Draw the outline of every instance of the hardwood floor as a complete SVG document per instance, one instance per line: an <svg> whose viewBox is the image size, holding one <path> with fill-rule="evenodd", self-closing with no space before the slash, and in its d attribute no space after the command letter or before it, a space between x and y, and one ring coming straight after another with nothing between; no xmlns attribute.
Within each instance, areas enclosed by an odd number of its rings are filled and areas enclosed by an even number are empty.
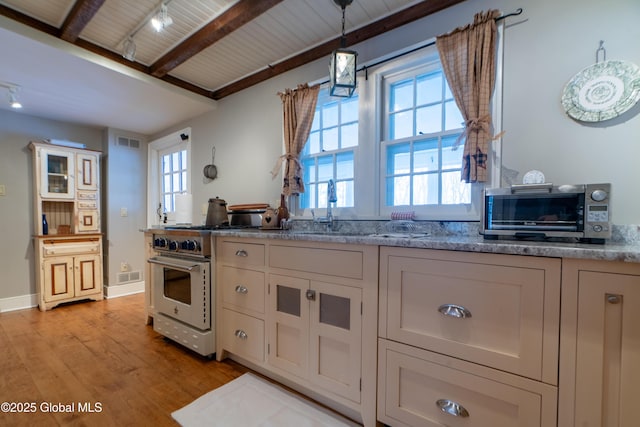
<svg viewBox="0 0 640 427"><path fill-rule="evenodd" d="M222 385L245 373L248 369L232 361L217 362L200 356L170 341L166 341L149 326L145 325L144 294L135 295L96 302L88 302L60 307L41 313L37 308L0 314L0 403L13 402L13 409L34 409L31 413L7 413L4 404L0 416L0 426L178 426L170 414L209 391Z"/></svg>

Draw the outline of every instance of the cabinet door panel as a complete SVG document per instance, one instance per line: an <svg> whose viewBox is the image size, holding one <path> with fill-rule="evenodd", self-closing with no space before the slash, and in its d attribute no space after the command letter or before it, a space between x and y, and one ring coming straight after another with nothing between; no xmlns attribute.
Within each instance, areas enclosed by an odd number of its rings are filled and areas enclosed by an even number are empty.
<svg viewBox="0 0 640 427"><path fill-rule="evenodd" d="M640 276L582 271L579 274L577 334L575 425L586 426L606 425L627 426L637 425L637 390L640 383L640 333L638 329L640 322Z"/></svg>
<svg viewBox="0 0 640 427"><path fill-rule="evenodd" d="M310 288L316 292L316 300L311 302L310 345L310 379L324 388L356 402L360 402L360 391L361 331L362 327L361 313L362 291L358 288L313 281Z"/></svg>
<svg viewBox="0 0 640 427"><path fill-rule="evenodd" d="M268 319L269 325L269 347L268 362L272 365L303 378L307 378L308 368L308 347L309 335L308 331L309 319L309 303L306 298L306 292L309 288L309 281L304 279L275 275L270 275L269 313L272 317Z"/></svg>
<svg viewBox="0 0 640 427"><path fill-rule="evenodd" d="M545 293L554 291L545 285L545 270L538 268L526 268L513 266L390 256L388 260L388 282L387 331L389 338L445 354L537 379L542 379L544 308Z"/></svg>
<svg viewBox="0 0 640 427"><path fill-rule="evenodd" d="M75 256L74 268L75 272L74 276L75 284L75 295L78 296L92 294L100 292L101 275L100 262L100 257L96 256Z"/></svg>
<svg viewBox="0 0 640 427"><path fill-rule="evenodd" d="M98 160L96 155L90 154L77 154L77 176L78 174L77 186L79 190L96 190L98 187L98 177L97 170Z"/></svg>
<svg viewBox="0 0 640 427"><path fill-rule="evenodd" d="M66 299L74 296L74 287L73 257L61 257L59 258L48 259L43 261L44 277L44 297L45 301L49 302Z"/></svg>

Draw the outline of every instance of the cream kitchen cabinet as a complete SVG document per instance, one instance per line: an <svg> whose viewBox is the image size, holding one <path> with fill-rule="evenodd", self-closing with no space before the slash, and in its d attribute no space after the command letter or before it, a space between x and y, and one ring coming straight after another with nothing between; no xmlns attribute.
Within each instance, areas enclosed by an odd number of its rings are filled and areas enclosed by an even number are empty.
<svg viewBox="0 0 640 427"><path fill-rule="evenodd" d="M328 243L219 237L217 241L216 275L219 342L218 359L229 356L299 391L368 426L376 425L376 413L377 267L378 247Z"/></svg>
<svg viewBox="0 0 640 427"><path fill-rule="evenodd" d="M361 317L362 289L330 283L279 275L270 275L269 282L268 364L306 380L315 385L359 403L360 399L361 359L361 344L362 322Z"/></svg>
<svg viewBox="0 0 640 427"><path fill-rule="evenodd" d="M62 302L74 301L87 298L94 299L102 299L102 239L100 223L100 194L99 171L100 152L60 146L44 142L31 142L29 146L33 153L34 187L34 240L38 301L41 310L49 309ZM44 218L48 224L45 228Z"/></svg>
<svg viewBox="0 0 640 427"><path fill-rule="evenodd" d="M42 254L41 267L37 274L38 282L42 284L38 294L38 303L41 310L49 309L60 303L85 299L103 300L102 281L101 240L99 236L90 237L59 239L37 239L37 251Z"/></svg>
<svg viewBox="0 0 640 427"><path fill-rule="evenodd" d="M521 426L554 426L556 422L561 263L559 259L399 248L382 247L380 251L380 290L378 398L378 420L394 426L479 425Z"/></svg>
<svg viewBox="0 0 640 427"><path fill-rule="evenodd" d="M238 356L252 363L260 365L264 363L265 355L265 327L264 323L266 290L265 280L265 245L260 243L254 243L241 239L216 239L216 252L217 256L216 269L216 315L217 359L222 360L227 352Z"/></svg>
<svg viewBox="0 0 640 427"><path fill-rule="evenodd" d="M559 426L572 426L589 427L612 426L629 427L638 425L638 404L640 392L640 265L622 262L564 259L563 264L563 298L562 307L559 412Z"/></svg>

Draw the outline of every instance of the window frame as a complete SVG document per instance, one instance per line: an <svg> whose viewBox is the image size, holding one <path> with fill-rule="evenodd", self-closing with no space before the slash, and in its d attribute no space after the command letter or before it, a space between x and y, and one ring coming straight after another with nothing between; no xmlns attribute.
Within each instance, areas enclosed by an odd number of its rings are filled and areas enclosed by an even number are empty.
<svg viewBox="0 0 640 427"><path fill-rule="evenodd" d="M162 199L162 155L171 150L176 151L186 150L186 192L191 194L191 186L192 164L191 158L192 148L192 142L190 137L183 139L183 135L191 136L191 128L189 127L160 138L149 143L148 148L148 167L149 175L147 183L147 223L148 227L162 223L162 219L158 213L158 206ZM171 211L167 213L167 223L175 223L175 211ZM160 213L164 213L164 202L162 205L163 211Z"/></svg>
<svg viewBox="0 0 640 427"><path fill-rule="evenodd" d="M376 220L389 219L392 212L406 210L416 211L416 220L465 221L479 221L481 214L482 193L484 188L501 185L502 155L502 138L498 137L489 143L488 163L489 177L486 183L471 183L471 203L463 205L429 205L407 208L396 206L385 206L386 153L381 144L385 128L381 124L385 120L384 87L384 76L423 65L428 61L440 61L434 39L413 45L387 56L395 58L387 61L383 58L363 64L367 68L367 73L358 73L358 86L357 91L359 99L358 124L358 142L357 149L354 153L354 208L334 208L333 212L337 218L348 219L367 219ZM503 38L505 24L501 21L497 24L496 77L494 92L492 96L491 113L494 130L497 134L502 128ZM296 209L295 214L304 218L311 219L310 209L300 210L298 197L293 195L290 205ZM462 144L458 149L462 158ZM323 213L323 209L318 209L317 215ZM367 127L365 123L375 123Z"/></svg>

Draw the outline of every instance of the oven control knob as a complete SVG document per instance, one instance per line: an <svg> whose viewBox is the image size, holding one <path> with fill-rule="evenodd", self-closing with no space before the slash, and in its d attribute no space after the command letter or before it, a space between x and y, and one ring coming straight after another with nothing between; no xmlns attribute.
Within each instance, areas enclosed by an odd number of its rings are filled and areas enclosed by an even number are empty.
<svg viewBox="0 0 640 427"><path fill-rule="evenodd" d="M191 251L197 251L199 248L199 246L197 242L192 240L188 240L184 242L183 241L184 249Z"/></svg>
<svg viewBox="0 0 640 427"><path fill-rule="evenodd" d="M179 245L177 241L170 241L168 246L170 250L174 251L178 250Z"/></svg>
<svg viewBox="0 0 640 427"><path fill-rule="evenodd" d="M164 238L156 238L154 241L154 246L162 248L167 247L167 240Z"/></svg>
<svg viewBox="0 0 640 427"><path fill-rule="evenodd" d="M593 201L599 202L604 201L607 197L608 195L606 191L599 189L595 190L591 193L591 197Z"/></svg>

